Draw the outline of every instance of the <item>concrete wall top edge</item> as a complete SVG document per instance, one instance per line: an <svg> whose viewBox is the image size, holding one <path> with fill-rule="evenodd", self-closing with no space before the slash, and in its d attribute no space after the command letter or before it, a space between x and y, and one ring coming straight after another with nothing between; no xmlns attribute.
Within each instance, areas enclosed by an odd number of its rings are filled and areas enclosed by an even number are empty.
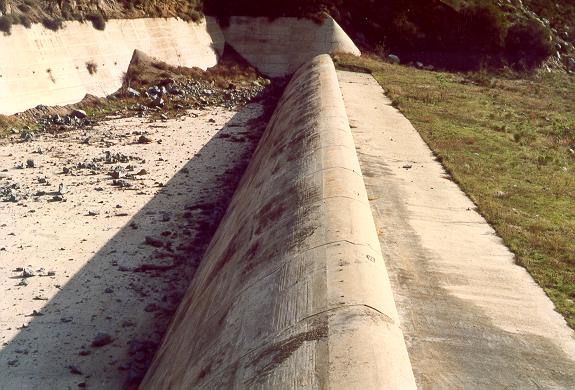
<svg viewBox="0 0 575 390"><path fill-rule="evenodd" d="M223 32L213 17L207 17L203 22L196 24L173 18L169 19L155 18L143 19L109 20L104 31L95 30L90 23L66 22L64 29L55 32L45 28L40 24L33 24L29 30L21 26L14 26L11 36L0 36L0 114L11 114L41 105L60 105L78 102L87 94L103 97L116 91L121 85L122 75L127 69L133 50L138 49L171 64L205 69L216 64L226 41L254 66L268 76L277 77L291 74L303 63L319 54L345 51L359 55L359 51L341 28L331 19L327 19L321 26L303 19L283 18L270 22L265 18L232 17L230 26ZM92 61L98 65L98 72L89 73L86 64Z"/></svg>

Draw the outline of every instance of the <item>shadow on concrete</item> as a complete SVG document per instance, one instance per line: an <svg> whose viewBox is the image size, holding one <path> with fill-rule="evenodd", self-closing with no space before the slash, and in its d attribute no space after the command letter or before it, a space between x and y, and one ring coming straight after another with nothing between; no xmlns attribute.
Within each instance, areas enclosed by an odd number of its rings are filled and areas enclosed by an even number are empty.
<svg viewBox="0 0 575 390"><path fill-rule="evenodd" d="M0 352L0 388L15 389L50 388L59 389L83 387L112 389L123 386L134 387L139 383L196 268L231 199L234 191L265 128L266 119L261 98L259 102L253 102L243 107L142 209L73 276L45 306ZM112 341L106 345L94 348L91 344L98 332L112 336Z"/></svg>

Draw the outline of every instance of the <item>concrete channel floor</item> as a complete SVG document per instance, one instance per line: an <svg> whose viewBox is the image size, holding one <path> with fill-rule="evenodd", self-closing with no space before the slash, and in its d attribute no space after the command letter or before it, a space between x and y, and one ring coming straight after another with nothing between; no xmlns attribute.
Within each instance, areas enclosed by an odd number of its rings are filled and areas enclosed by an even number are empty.
<svg viewBox="0 0 575 390"><path fill-rule="evenodd" d="M337 71L385 262L388 269L404 335L417 383L419 388L538 388L575 388L575 334L555 310L552 303L522 267L515 265L513 255L477 211L473 203L448 177L427 146L407 119L393 107L381 88L371 75Z"/></svg>

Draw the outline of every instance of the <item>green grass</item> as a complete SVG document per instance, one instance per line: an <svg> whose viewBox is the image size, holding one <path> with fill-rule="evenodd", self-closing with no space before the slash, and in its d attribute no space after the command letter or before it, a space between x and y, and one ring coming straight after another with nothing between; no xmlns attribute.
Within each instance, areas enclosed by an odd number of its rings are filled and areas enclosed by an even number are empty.
<svg viewBox="0 0 575 390"><path fill-rule="evenodd" d="M516 262L525 267L552 300L571 327L575 328L575 106L575 78L564 73L548 73L522 78L504 78L485 73L465 74L434 72L384 63L374 58L338 56L334 58L339 67L370 71L395 104L413 124L452 177L477 205L479 210L516 255Z"/></svg>

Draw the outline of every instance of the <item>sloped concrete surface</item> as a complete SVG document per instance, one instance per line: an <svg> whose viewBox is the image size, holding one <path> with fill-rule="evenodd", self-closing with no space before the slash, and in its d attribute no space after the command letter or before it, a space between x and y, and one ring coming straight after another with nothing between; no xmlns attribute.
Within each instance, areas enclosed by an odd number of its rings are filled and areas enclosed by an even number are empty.
<svg viewBox="0 0 575 390"><path fill-rule="evenodd" d="M552 303L523 268L515 265L513 256L493 230L475 210L474 205L448 177L429 149L407 119L393 107L371 75L339 71L338 75L383 253L388 269L417 384L419 388L548 389L575 389L575 344L574 333L554 309Z"/></svg>
<svg viewBox="0 0 575 390"><path fill-rule="evenodd" d="M293 73L303 64L320 54L345 53L360 55L360 51L346 33L331 17L327 17L321 24L305 19L289 18L278 18L271 22L267 17L243 17L235 16L230 19L229 26L222 29L227 43L234 47L245 59L265 74L272 77L284 76Z"/></svg>
<svg viewBox="0 0 575 390"><path fill-rule="evenodd" d="M109 20L104 31L95 30L90 23L66 22L64 28L56 32L46 29L40 24L33 24L30 29L15 25L10 36L0 35L0 114L11 114L34 107L39 104L50 105L60 105L78 102L87 94L103 97L114 92L122 85L122 77L127 70L134 50L138 49L170 64L190 67L195 66L204 69L215 65L224 45L223 36L216 22L211 17L198 24L175 19L143 19ZM95 67L95 72L90 73L88 66L91 62Z"/></svg>
<svg viewBox="0 0 575 390"><path fill-rule="evenodd" d="M141 388L145 389L222 388L264 388L413 389L415 384L378 240L333 64L329 56L324 55L303 66L294 76L276 110L188 292L182 302L164 342Z"/></svg>

